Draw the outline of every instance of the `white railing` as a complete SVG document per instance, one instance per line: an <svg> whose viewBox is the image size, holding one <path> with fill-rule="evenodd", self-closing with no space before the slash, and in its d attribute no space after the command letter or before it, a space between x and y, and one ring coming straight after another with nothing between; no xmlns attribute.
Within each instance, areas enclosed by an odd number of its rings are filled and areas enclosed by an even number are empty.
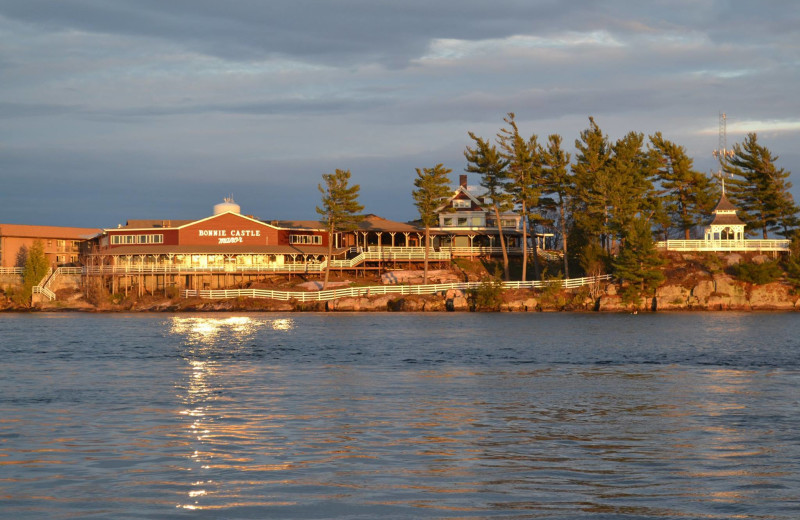
<svg viewBox="0 0 800 520"><path fill-rule="evenodd" d="M47 272L43 279L37 285L32 288L32 294L42 294L50 300L55 300L56 296L55 294L49 287L55 274L52 268L48 268Z"/></svg>
<svg viewBox="0 0 800 520"><path fill-rule="evenodd" d="M373 261L424 261L425 256L425 252L424 248L372 248L364 253L366 260ZM433 261L450 260L452 256L449 249L438 250L430 249L428 259Z"/></svg>
<svg viewBox="0 0 800 520"><path fill-rule="evenodd" d="M195 297L207 299L256 298L282 300L294 300L302 302L334 300L340 298L390 294L409 295L433 294L449 290L467 290L480 288L484 282L464 282L460 283L417 285L395 285L343 288L323 291L300 292L257 289L207 290L184 290L181 295L186 298ZM611 279L611 275L602 275L595 277L589 277L559 280L516 282L500 282L504 289L521 289L540 288L554 285L566 288L575 288Z"/></svg>
<svg viewBox="0 0 800 520"><path fill-rule="evenodd" d="M671 251L717 251L721 252L728 251L789 251L790 240L778 239L768 239L764 240L752 239L747 240L670 240L657 242L657 247Z"/></svg>
<svg viewBox="0 0 800 520"><path fill-rule="evenodd" d="M0 275L8 274L17 275L22 275L23 273L23 268L21 267L12 267L8 268L0 267Z"/></svg>
<svg viewBox="0 0 800 520"><path fill-rule="evenodd" d="M446 246L441 249L451 252L453 257L491 256L503 254L501 246L453 247ZM537 249L539 255L547 260L556 261L562 258L563 253L560 251L545 250L541 248ZM507 247L507 254L514 256L522 255L523 252L521 247ZM529 255L533 255L533 247L527 249Z"/></svg>
<svg viewBox="0 0 800 520"><path fill-rule="evenodd" d="M32 294L42 294L52 301L56 299L56 293L50 288L59 275L82 275L83 272L82 268L72 267L59 267L54 270L49 269L47 274L38 285L32 288Z"/></svg>
<svg viewBox="0 0 800 520"><path fill-rule="evenodd" d="M324 263L291 263L280 265L269 264L239 265L184 266L152 264L140 264L116 266L87 266L83 268L83 274L91 275L140 274L162 274L223 273L238 273L242 274L258 272L293 273L318 273L324 269Z"/></svg>

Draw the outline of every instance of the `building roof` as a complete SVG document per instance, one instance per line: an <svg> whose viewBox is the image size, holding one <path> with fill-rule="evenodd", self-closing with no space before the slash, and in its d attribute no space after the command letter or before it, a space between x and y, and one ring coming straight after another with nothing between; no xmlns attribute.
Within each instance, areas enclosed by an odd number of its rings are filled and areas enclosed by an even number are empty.
<svg viewBox="0 0 800 520"><path fill-rule="evenodd" d="M737 209L726 197L723 193L714 211L713 218L709 225L736 226L740 225L744 227L745 223L735 214Z"/></svg>
<svg viewBox="0 0 800 520"><path fill-rule="evenodd" d="M102 229L96 228L63 227L55 226L21 225L19 224L0 224L0 236L53 239L64 239L81 240L91 238L102 232Z"/></svg>
<svg viewBox="0 0 800 520"><path fill-rule="evenodd" d="M714 211L736 211L737 209L727 198L723 193Z"/></svg>
<svg viewBox="0 0 800 520"><path fill-rule="evenodd" d="M415 233L420 231L420 229L407 223L392 221L373 214L368 214L364 216L364 218L358 225L358 230L363 231L390 232L403 232Z"/></svg>
<svg viewBox="0 0 800 520"><path fill-rule="evenodd" d="M137 229L160 228L174 228L182 226L189 223L194 222L194 220L168 220L160 219L132 219L127 221L125 226L120 226L120 229Z"/></svg>
<svg viewBox="0 0 800 520"><path fill-rule="evenodd" d="M264 222L275 227L283 229L296 230L324 231L326 229L320 221L310 220L264 220Z"/></svg>
<svg viewBox="0 0 800 520"><path fill-rule="evenodd" d="M710 224L711 225L722 225L726 226L737 225L746 225L740 218L734 214L720 214L716 213L714 217Z"/></svg>

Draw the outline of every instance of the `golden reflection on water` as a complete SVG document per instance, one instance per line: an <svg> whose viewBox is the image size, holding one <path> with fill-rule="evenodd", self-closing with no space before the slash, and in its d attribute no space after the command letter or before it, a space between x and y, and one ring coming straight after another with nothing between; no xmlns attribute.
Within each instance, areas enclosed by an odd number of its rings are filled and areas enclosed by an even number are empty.
<svg viewBox="0 0 800 520"><path fill-rule="evenodd" d="M233 316L231 317L172 317L169 331L174 334L184 336L191 344L211 344L220 339L233 340L244 340L255 334L259 329L268 328L278 331L291 331L295 325L294 320L289 318L267 319L257 319L246 316Z"/></svg>
<svg viewBox="0 0 800 520"><path fill-rule="evenodd" d="M218 383L214 382L217 372L222 368L220 360L212 355L226 350L237 351L259 331L268 330L287 332L294 330L295 322L290 318L267 319L247 316L215 316L181 317L171 317L170 333L183 337L189 349L184 357L190 368L187 381L178 384L187 407L179 412L180 416L191 419L187 433L197 447L186 455L191 463L187 470L197 473L218 468L254 469L250 460L227 457L216 452L212 446L215 439L228 436L244 436L248 432L234 431L244 427L240 425L221 424L214 421L213 407L222 392ZM176 507L189 510L200 510L215 509L220 506L201 504L200 499L212 497L217 493L221 484L212 480L201 480L195 479L191 482L185 503L180 503ZM287 468L282 464L269 469L280 470ZM262 470L267 469L263 466L254 468Z"/></svg>

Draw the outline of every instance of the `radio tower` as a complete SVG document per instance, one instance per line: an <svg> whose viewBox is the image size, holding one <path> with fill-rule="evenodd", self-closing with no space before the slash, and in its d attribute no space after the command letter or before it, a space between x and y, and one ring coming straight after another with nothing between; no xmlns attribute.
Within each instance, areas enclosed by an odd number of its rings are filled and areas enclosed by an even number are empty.
<svg viewBox="0 0 800 520"><path fill-rule="evenodd" d="M727 149L727 118L725 113L721 112L719 114L719 138L718 149L714 150L713 153L714 157L718 159L720 164L720 167L717 173L721 183L722 195L725 196L724 167L730 157L733 157L735 151Z"/></svg>

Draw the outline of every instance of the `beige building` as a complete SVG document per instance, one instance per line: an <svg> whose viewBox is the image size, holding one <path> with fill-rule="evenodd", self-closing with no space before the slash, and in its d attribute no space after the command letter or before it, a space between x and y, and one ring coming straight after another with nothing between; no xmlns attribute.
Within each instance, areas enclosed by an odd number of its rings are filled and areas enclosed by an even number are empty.
<svg viewBox="0 0 800 520"><path fill-rule="evenodd" d="M51 265L58 266L75 264L79 261L80 244L101 232L101 229L89 228L4 224L0 223L0 268L8 268L17 266L17 261L20 249L24 246L29 249L37 239L43 243L45 253Z"/></svg>

